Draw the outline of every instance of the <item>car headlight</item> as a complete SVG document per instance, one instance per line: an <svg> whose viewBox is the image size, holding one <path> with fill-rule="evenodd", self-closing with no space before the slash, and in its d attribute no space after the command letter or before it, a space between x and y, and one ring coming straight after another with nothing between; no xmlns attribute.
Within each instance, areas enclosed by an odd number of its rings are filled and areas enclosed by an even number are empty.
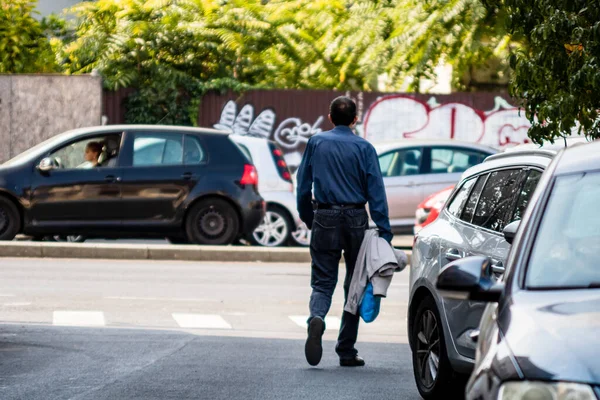
<svg viewBox="0 0 600 400"><path fill-rule="evenodd" d="M570 383L533 382L522 381L518 382L508 382L503 384L500 389L498 400L596 400L596 397L591 387L587 385Z"/></svg>

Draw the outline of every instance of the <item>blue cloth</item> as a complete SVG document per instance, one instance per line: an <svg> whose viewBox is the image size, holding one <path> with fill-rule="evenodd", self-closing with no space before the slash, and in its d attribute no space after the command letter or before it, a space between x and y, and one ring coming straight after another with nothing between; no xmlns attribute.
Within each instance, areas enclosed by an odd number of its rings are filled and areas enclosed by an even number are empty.
<svg viewBox="0 0 600 400"><path fill-rule="evenodd" d="M381 297L377 296L378 297L374 296L374 292L372 283L370 281L367 285L364 295L359 307L359 313L362 319L367 323L373 322L379 314L380 309Z"/></svg>
<svg viewBox="0 0 600 400"><path fill-rule="evenodd" d="M348 126L337 126L333 130L317 134L310 138L297 174L297 204L300 217L311 230L314 217L312 203L312 188L314 183L314 196L317 203L330 204L368 204L371 218L377 226L381 237L391 242L393 235L390 227L386 194L377 154L374 147L366 140L354 134Z"/></svg>

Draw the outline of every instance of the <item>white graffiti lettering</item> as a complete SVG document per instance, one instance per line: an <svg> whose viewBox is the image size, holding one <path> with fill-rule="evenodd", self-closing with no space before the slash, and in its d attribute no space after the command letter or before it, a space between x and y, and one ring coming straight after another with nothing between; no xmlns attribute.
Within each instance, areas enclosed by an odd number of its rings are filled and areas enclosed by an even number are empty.
<svg viewBox="0 0 600 400"><path fill-rule="evenodd" d="M321 132L320 126L323 121L323 116L319 116L316 121L312 126L307 123L302 123L301 119L297 118L289 118L283 121L278 127L274 135L274 139L279 145L288 150L293 150L298 149L299 146L307 143L310 137Z"/></svg>

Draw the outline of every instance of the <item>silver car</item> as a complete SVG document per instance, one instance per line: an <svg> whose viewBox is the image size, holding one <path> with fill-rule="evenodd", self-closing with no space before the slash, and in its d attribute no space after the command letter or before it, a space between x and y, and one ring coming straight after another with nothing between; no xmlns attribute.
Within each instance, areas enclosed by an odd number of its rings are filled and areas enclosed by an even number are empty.
<svg viewBox="0 0 600 400"><path fill-rule="evenodd" d="M454 140L406 140L398 142L376 146L385 186L389 208L390 222L394 233L412 233L415 221L415 211L420 203L430 195L458 182L463 172L469 168L482 162L487 156L497 153L497 149L473 143L461 142Z"/></svg>
<svg viewBox="0 0 600 400"><path fill-rule="evenodd" d="M463 391L465 382L462 376L470 373L473 369L479 326L485 303L448 298L443 298L435 288L436 279L441 269L450 262L468 256L490 256L496 279L502 276L510 247L502 231L512 222L520 220L542 175L556 153L556 150L528 150L502 153L489 157L481 164L466 171L437 220L424 228L415 239L410 274L410 294L408 318L408 330L413 359L414 374L419 392L426 399L446 399L454 389Z"/></svg>

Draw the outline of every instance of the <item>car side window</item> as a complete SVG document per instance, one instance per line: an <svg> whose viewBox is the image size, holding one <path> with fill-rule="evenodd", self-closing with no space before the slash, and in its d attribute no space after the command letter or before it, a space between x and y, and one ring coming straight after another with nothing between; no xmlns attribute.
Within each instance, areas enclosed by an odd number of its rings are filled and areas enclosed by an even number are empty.
<svg viewBox="0 0 600 400"><path fill-rule="evenodd" d="M198 138L194 136L189 135L185 135L184 144L184 165L191 165L200 164L206 161L206 154Z"/></svg>
<svg viewBox="0 0 600 400"><path fill-rule="evenodd" d="M513 169L492 172L487 181L478 202L477 208L473 216L472 223L483 228L499 232L507 225L507 220L512 212L515 199L514 193L519 189L525 176L525 172L521 169Z"/></svg>
<svg viewBox="0 0 600 400"><path fill-rule="evenodd" d="M479 177L473 189L470 194L461 216L460 219L466 222L471 223L472 219L480 197L483 187L487 180L489 174L484 174Z"/></svg>
<svg viewBox="0 0 600 400"><path fill-rule="evenodd" d="M383 177L397 177L402 176L417 175L421 173L422 149L407 149L403 150L399 150L384 154L378 158Z"/></svg>
<svg viewBox="0 0 600 400"><path fill-rule="evenodd" d="M468 198L471 189L475 183L477 179L471 179L466 181L458 191L448 206L447 209L448 212L456 217L459 217Z"/></svg>
<svg viewBox="0 0 600 400"><path fill-rule="evenodd" d="M528 174L524 184L520 191L512 217L509 222L509 223L514 221L521 220L526 209L528 205L532 195L536 188L540 180L542 172L535 170L530 170Z"/></svg>
<svg viewBox="0 0 600 400"><path fill-rule="evenodd" d="M121 139L121 134L112 134L89 138L90 137L71 143L52 152L50 155L56 163L58 169L88 169L100 167L116 167Z"/></svg>
<svg viewBox="0 0 600 400"><path fill-rule="evenodd" d="M434 174L443 173L458 173L466 171L469 168L482 162L489 155L480 151L463 148L434 148L431 149L431 163L429 167L429 171Z"/></svg>
<svg viewBox="0 0 600 400"><path fill-rule="evenodd" d="M153 133L149 134L143 133L136 133L134 137L133 152L133 166L150 166L173 165L181 165L183 161L183 135L170 133Z"/></svg>

